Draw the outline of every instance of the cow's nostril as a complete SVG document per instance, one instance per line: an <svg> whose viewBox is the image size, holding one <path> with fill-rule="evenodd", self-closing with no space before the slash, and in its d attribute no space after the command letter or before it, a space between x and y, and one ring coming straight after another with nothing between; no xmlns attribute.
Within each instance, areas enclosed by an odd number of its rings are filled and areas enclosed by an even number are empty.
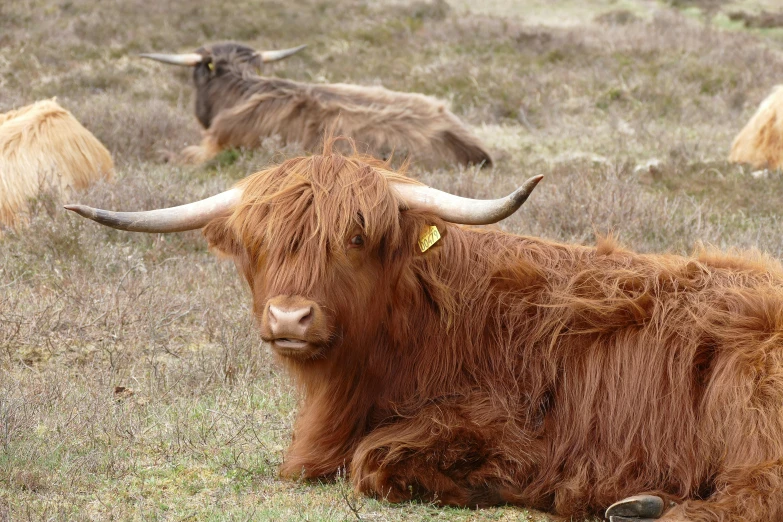
<svg viewBox="0 0 783 522"><path fill-rule="evenodd" d="M299 320L299 324L304 327L308 327L312 321L313 314L312 311L312 307L309 307L306 312Z"/></svg>

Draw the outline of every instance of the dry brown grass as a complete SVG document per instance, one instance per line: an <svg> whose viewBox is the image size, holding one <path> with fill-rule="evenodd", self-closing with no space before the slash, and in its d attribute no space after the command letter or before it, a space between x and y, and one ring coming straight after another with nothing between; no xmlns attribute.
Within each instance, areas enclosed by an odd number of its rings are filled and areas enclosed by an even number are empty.
<svg viewBox="0 0 783 522"><path fill-rule="evenodd" d="M579 24L548 26L481 13L461 17L463 7L424 2L375 4L351 0L286 2L199 2L14 0L0 3L0 112L53 95L113 151L118 179L79 196L79 202L115 209L139 209L173 205L215 193L267 163L301 152L269 141L264 151L225 153L206 167L188 169L160 163L160 150L176 150L199 139L187 72L134 58L144 51L188 51L209 40L238 39L263 49L309 43L307 52L267 69L268 73L308 81L346 81L428 93L450 100L453 110L476 128L499 159L493 171L412 169L415 174L436 187L479 197L501 194L536 172L547 176L520 214L500 224L513 231L588 244L599 234L614 231L626 245L644 251L689 252L697 240L723 246L756 247L781 257L779 195L783 190L781 173L758 179L724 161L733 138L783 71L783 40L777 32L723 30L658 3L593 1L595 19L578 11ZM406 520L533 520L534 514L513 507L475 512L416 505L393 506L352 496L345 482L320 484L282 482L275 477L296 410L295 393L254 333L249 296L232 265L213 259L198 233L158 236L116 232L65 214L50 193L33 202L31 225L0 239L0 520ZM655 159L656 166L636 172L636 166Z"/></svg>

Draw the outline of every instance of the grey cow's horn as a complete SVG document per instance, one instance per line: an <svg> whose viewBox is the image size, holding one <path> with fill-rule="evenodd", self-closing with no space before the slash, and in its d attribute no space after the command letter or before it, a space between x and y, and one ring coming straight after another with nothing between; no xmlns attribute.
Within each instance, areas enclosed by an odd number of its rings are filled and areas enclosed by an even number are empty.
<svg viewBox="0 0 783 522"><path fill-rule="evenodd" d="M240 199L242 193L241 189L234 188L211 197L198 201L175 207L137 212L116 212L92 208L84 205L65 205L65 208L108 227L123 230L155 233L176 232L198 229L203 227L212 219L226 215L231 211Z"/></svg>
<svg viewBox="0 0 783 522"><path fill-rule="evenodd" d="M290 56L298 52L307 47L307 45L301 45L296 47L287 49L268 51L264 51L256 53L261 57L262 62L266 63L281 60Z"/></svg>
<svg viewBox="0 0 783 522"><path fill-rule="evenodd" d="M445 221L456 223L472 225L478 225L495 223L511 215L519 209L542 178L541 174L527 180L523 185L506 197L493 200L479 200L457 196L430 187L414 184L394 183L393 187L399 195L405 206L410 209L423 208L432 210Z"/></svg>
<svg viewBox="0 0 783 522"><path fill-rule="evenodd" d="M169 54L147 53L138 55L141 57L150 59L169 64L185 66L194 66L199 64L203 60L203 56L197 53L179 54Z"/></svg>

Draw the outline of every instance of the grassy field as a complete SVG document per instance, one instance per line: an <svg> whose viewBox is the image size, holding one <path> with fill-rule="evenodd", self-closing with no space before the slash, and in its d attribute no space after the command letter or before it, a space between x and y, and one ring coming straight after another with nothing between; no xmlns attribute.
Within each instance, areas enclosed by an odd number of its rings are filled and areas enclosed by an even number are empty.
<svg viewBox="0 0 783 522"><path fill-rule="evenodd" d="M0 112L53 95L111 149L118 178L69 200L112 209L144 209L179 204L221 191L252 171L302 152L270 140L261 152L228 151L206 166L184 168L161 162L166 152L199 141L188 71L138 59L138 52L187 52L206 42L234 39L265 49L308 43L308 51L267 69L265 73L305 81L345 81L427 93L446 99L489 145L498 161L493 171L412 169L412 173L436 187L475 197L496 196L537 172L547 176L523 210L500 225L516 232L591 245L597 234L615 233L625 245L643 251L689 252L698 240L724 248L758 248L783 258L780 207L783 177L778 171L759 176L725 161L731 141L780 77L783 66L783 31L779 28L747 29L727 17L733 11L773 10L775 1L730 2L708 19L693 1L605 0L549 2L538 0L491 0L474 9L465 1L368 2L352 0L159 2L150 0L13 0L0 2ZM200 234L140 235L109 230L63 212L56 194L43 194L33 205L30 226L0 236L0 520L540 520L539 514L511 507L476 512L417 504L393 505L354 496L345 480L324 484L280 481L276 475L298 406L295 391L253 329L249 294L232 265L210 255Z"/></svg>

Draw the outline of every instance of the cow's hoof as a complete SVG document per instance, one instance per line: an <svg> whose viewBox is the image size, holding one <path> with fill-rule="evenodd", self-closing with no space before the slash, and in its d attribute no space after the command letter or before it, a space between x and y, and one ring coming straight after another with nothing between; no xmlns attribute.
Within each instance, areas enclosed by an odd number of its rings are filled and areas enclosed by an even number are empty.
<svg viewBox="0 0 783 522"><path fill-rule="evenodd" d="M659 519L629 517L613 515L609 517L609 522L655 522Z"/></svg>
<svg viewBox="0 0 783 522"><path fill-rule="evenodd" d="M622 500L612 505L606 510L605 517L611 522L651 522L657 519L663 514L664 506L663 499L657 496L651 495L637 495Z"/></svg>

